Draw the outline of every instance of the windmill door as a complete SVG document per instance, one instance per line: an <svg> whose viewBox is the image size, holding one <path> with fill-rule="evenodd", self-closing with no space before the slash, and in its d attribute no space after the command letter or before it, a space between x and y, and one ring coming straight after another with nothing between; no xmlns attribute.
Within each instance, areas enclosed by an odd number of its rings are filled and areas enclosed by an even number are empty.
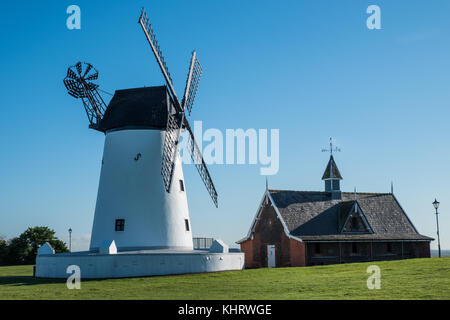
<svg viewBox="0 0 450 320"><path fill-rule="evenodd" d="M267 254L268 268L272 268L276 267L275 258L275 245L268 245L267 248Z"/></svg>

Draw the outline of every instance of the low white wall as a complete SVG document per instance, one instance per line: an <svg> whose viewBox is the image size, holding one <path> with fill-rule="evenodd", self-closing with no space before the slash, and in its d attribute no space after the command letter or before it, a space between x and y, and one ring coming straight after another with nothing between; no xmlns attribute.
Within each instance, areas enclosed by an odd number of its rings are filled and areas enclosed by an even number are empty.
<svg viewBox="0 0 450 320"><path fill-rule="evenodd" d="M104 255L98 254L41 255L37 257L36 266L36 277L49 278L68 278L70 274L66 273L67 267L71 265L76 265L80 267L81 273L81 278L111 278L132 277L156 275L182 274L193 273L225 271L232 270L242 270L244 267L244 253L210 253L204 252L198 253L194 252L192 253L148 253Z"/></svg>

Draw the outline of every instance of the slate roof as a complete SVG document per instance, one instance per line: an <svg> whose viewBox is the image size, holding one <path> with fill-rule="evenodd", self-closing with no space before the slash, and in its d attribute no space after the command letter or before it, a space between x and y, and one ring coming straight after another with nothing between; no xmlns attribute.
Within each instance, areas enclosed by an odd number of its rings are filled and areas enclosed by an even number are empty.
<svg viewBox="0 0 450 320"><path fill-rule="evenodd" d="M114 95L108 106L102 119L99 124L95 129L104 132L108 130L129 127L138 127L164 129L166 126L169 107L170 99L166 86L157 86L153 87L148 87L120 90L116 90Z"/></svg>
<svg viewBox="0 0 450 320"><path fill-rule="evenodd" d="M268 190L287 228L291 235L306 241L319 240L431 240L434 239L419 234L394 196L389 193L356 193L358 205L374 233L372 234L343 234L338 231L344 212L349 212L354 204L354 192L342 192L342 200L331 200L331 192L325 192L273 190Z"/></svg>
<svg viewBox="0 0 450 320"><path fill-rule="evenodd" d="M338 179L342 180L343 179L339 171L332 155L331 155L329 161L322 177L322 180L333 178L331 179Z"/></svg>

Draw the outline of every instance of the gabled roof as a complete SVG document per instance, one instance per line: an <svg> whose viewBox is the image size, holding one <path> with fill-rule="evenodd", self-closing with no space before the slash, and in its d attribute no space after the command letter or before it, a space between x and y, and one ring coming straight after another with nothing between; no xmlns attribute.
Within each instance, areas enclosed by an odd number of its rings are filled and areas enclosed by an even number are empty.
<svg viewBox="0 0 450 320"><path fill-rule="evenodd" d="M116 90L114 95L109 104L102 119L99 124L95 129L104 132L108 130L129 127L138 127L163 129L166 127L168 112L171 102L166 86L157 86L153 87L146 87L120 90Z"/></svg>
<svg viewBox="0 0 450 320"><path fill-rule="evenodd" d="M346 201L345 205L341 205L339 211L339 224L338 229L340 233L373 233L373 232L366 218L357 201L353 200L354 201ZM356 222L356 230L354 230L353 223ZM352 220L356 218L356 221Z"/></svg>
<svg viewBox="0 0 450 320"><path fill-rule="evenodd" d="M338 215L338 230L342 230L343 229L345 224L348 219L349 215L352 210L354 210L354 201L346 201L341 203L338 210L339 210Z"/></svg>
<svg viewBox="0 0 450 320"><path fill-rule="evenodd" d="M341 180L343 179L339 171L332 155L331 155L329 161L322 177L322 180L329 179L337 179Z"/></svg>
<svg viewBox="0 0 450 320"><path fill-rule="evenodd" d="M389 193L356 193L358 206L362 211L367 222L374 234L341 234L339 228L340 214L349 209L354 202L355 193L349 192L342 192L342 200L331 200L331 192L292 191L280 190L267 190L290 235L305 240L332 240L371 239L375 240L390 239L419 240L431 240L433 239L419 234L393 195Z"/></svg>

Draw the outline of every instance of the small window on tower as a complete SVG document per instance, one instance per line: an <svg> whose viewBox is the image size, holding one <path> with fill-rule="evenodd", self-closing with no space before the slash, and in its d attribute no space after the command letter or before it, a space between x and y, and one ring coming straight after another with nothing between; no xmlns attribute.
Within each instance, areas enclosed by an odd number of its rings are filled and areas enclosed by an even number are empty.
<svg viewBox="0 0 450 320"><path fill-rule="evenodd" d="M124 219L116 219L115 222L115 231L124 231L125 221Z"/></svg>
<svg viewBox="0 0 450 320"><path fill-rule="evenodd" d="M189 220L187 219L185 219L185 225L186 231L190 231L189 224Z"/></svg>
<svg viewBox="0 0 450 320"><path fill-rule="evenodd" d="M339 181L340 180L332 180L332 186L333 190L340 190Z"/></svg>
<svg viewBox="0 0 450 320"><path fill-rule="evenodd" d="M179 180L180 185L180 189L181 191L185 191L184 184L183 180Z"/></svg>

